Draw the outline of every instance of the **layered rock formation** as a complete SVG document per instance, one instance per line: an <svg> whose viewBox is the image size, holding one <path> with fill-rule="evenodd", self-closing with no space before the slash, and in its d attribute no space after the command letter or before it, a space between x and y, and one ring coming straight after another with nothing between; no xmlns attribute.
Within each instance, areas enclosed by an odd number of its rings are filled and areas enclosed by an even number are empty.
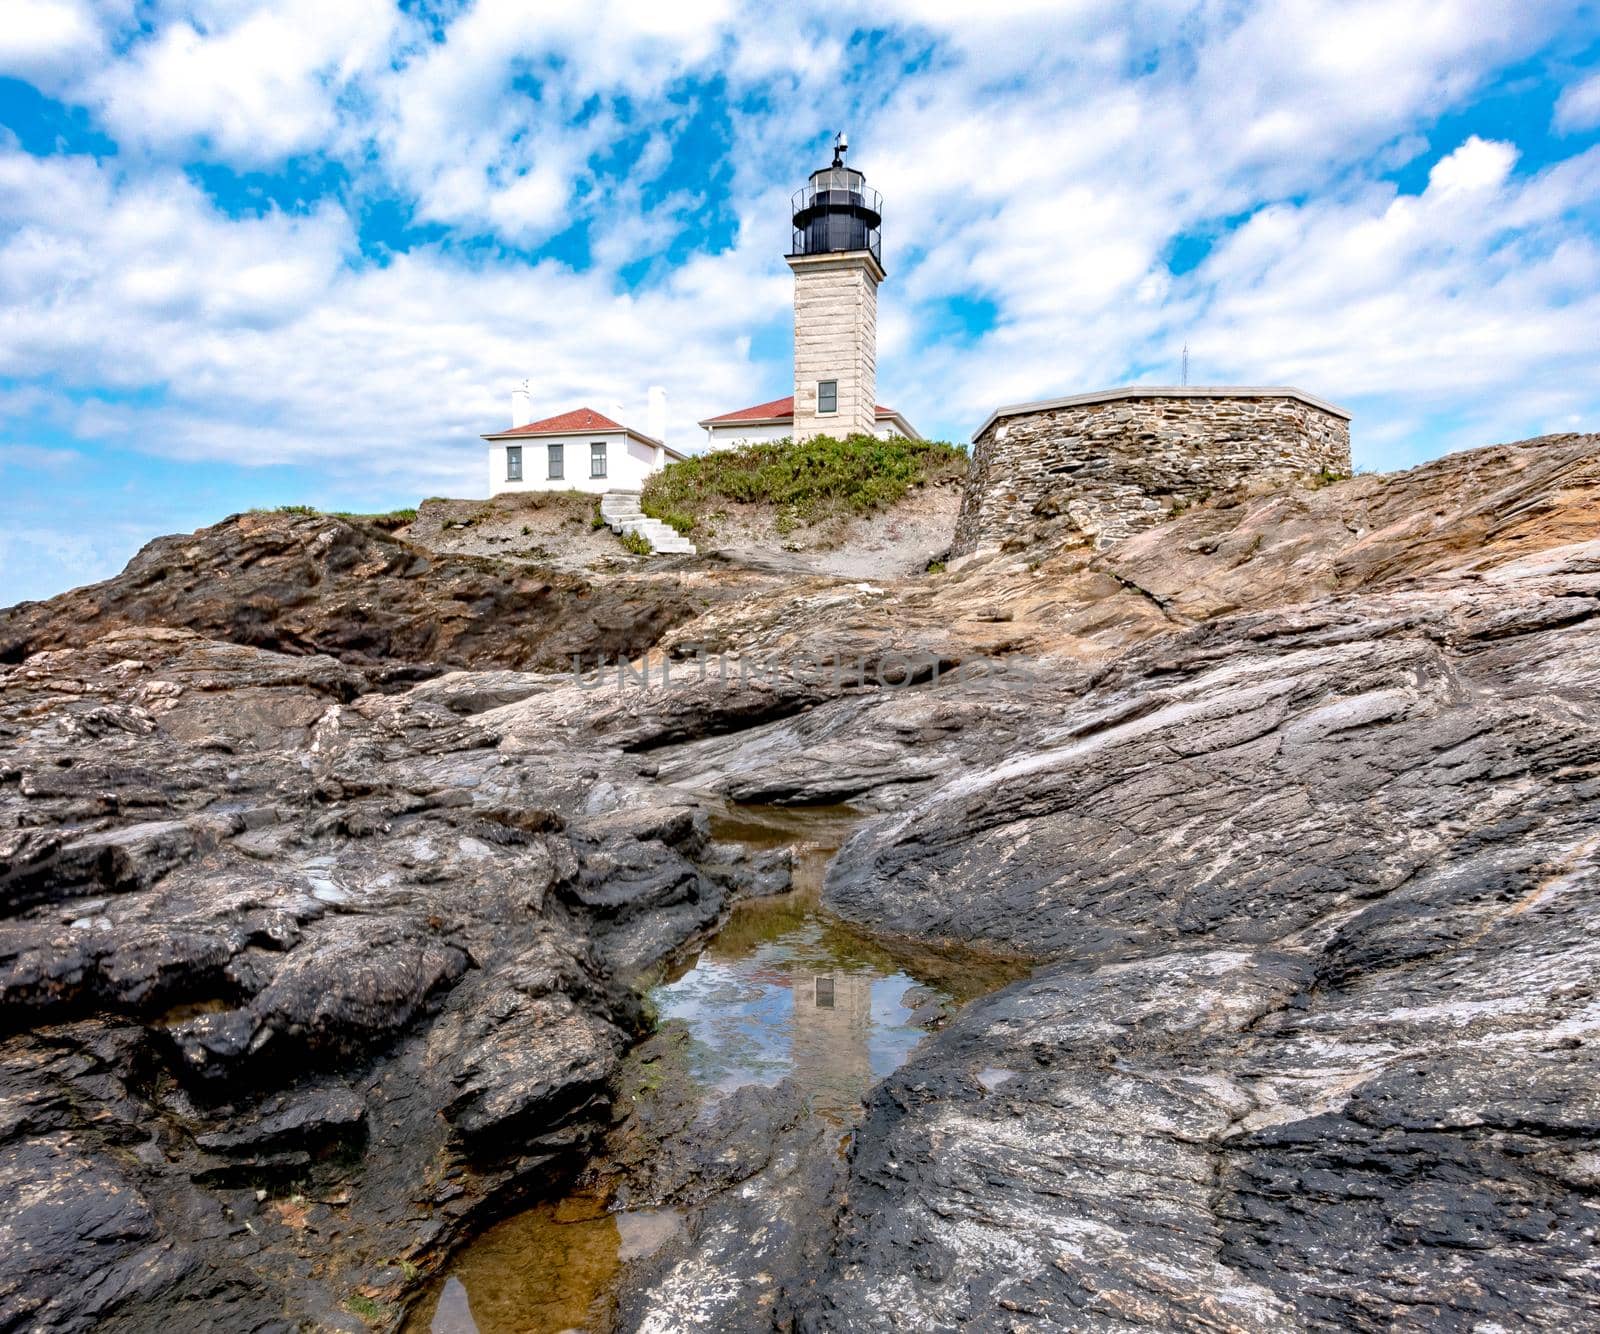
<svg viewBox="0 0 1600 1334"><path fill-rule="evenodd" d="M1476 580L1221 620L1135 650L1056 716L1025 754L963 772L902 812L862 829L834 866L828 892L840 911L900 933L953 936L1063 961L967 1013L877 1091L852 1169L845 1236L813 1328L895 1328L884 1309L920 1327L1072 1328L1215 1322L1233 1328L1556 1325L1600 1301L1600 1200L1595 1194L1600 861L1600 540L1508 563Z"/></svg>
<svg viewBox="0 0 1600 1334"><path fill-rule="evenodd" d="M0 663L17 663L33 652L88 643L112 628L152 625L188 628L212 638L294 654L326 653L361 669L376 681L420 678L448 668L501 666L522 669L563 669L575 654L630 657L649 648L662 631L694 613L697 604L672 581L638 581L623 577L596 582L527 562L427 552L370 523L327 514L246 513L192 535L163 538L146 545L118 578L41 603L25 603L0 613Z"/></svg>
<svg viewBox="0 0 1600 1334"><path fill-rule="evenodd" d="M7 1325L69 1329L111 1317L132 1325L209 1320L237 1329L302 1317L337 1325L385 1309L483 1204L518 1189L548 1189L610 1117L609 1077L641 1027L637 997L620 979L718 918L725 887L699 870L706 846L704 813L639 789L637 765L550 749L500 753L496 734L438 701L438 690L355 696L360 678L330 657L292 657L167 629L112 630L83 649L37 653L0 679L5 825L0 831L0 998L11 1034L0 1048L0 1165L13 1201L0 1257L0 1313Z"/></svg>
<svg viewBox="0 0 1600 1334"><path fill-rule="evenodd" d="M694 1201L682 1238L629 1278L619 1306L625 1328L1538 1327L1581 1325L1600 1307L1596 956L1600 882L1600 439L1561 437L1456 456L1405 474L1203 506L1104 552L1054 536L943 577L877 585L704 568L655 578L550 576L511 562L438 556L339 518L254 515L148 548L119 580L0 615L0 1182L0 1325L46 1329L392 1325L419 1280L485 1212L557 1186L606 1135L633 1133L616 1072L646 1027L631 979L718 922L729 894L770 886L774 868L709 840L706 801L851 802L873 813L834 863L826 893L837 911L880 932L1026 956L1033 976L972 1005L875 1090L847 1158L794 1114L794 1090L747 1098L714 1125L716 1154L670 1153L649 1179ZM557 666L618 652L675 664L675 689L587 688ZM697 673L700 650L764 670Z"/></svg>

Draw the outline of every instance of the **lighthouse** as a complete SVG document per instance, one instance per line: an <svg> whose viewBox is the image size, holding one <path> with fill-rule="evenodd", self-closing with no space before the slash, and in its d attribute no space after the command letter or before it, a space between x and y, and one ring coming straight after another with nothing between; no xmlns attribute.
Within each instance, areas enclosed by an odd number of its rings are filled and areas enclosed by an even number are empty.
<svg viewBox="0 0 1600 1334"><path fill-rule="evenodd" d="M791 249L786 259L794 275L794 437L799 441L818 434L874 433L876 426L876 327L878 287L885 277L881 253L881 198L867 186L863 172L846 165L847 139L842 133L836 139L832 164L812 173L809 182L793 196Z"/></svg>
<svg viewBox="0 0 1600 1334"><path fill-rule="evenodd" d="M882 196L867 185L864 172L847 164L848 140L842 132L835 139L831 164L812 172L807 183L791 198L788 264L794 276L793 395L702 420L712 450L791 437L796 443L822 434L841 438L856 435L921 437L901 414L876 401L876 332L878 287L885 277L881 247Z"/></svg>

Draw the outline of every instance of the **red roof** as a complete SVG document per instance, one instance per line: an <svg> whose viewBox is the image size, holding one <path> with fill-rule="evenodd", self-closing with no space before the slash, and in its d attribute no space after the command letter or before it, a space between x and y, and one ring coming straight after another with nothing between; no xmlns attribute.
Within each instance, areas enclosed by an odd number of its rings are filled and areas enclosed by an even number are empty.
<svg viewBox="0 0 1600 1334"><path fill-rule="evenodd" d="M623 432L630 429L587 407L583 407L494 434L501 435L522 435L575 433L599 431Z"/></svg>
<svg viewBox="0 0 1600 1334"><path fill-rule="evenodd" d="M700 422L702 426L740 422L793 419L793 395L710 418ZM892 409L880 404L876 406L875 416L881 419L900 415Z"/></svg>
<svg viewBox="0 0 1600 1334"><path fill-rule="evenodd" d="M687 457L679 451L632 428L627 427L587 407L583 407L534 422L501 431L487 433L480 438L493 441L514 437L620 432L653 447L659 445L668 457L680 460Z"/></svg>
<svg viewBox="0 0 1600 1334"><path fill-rule="evenodd" d="M750 420L759 420L775 418L793 418L793 395L707 419L707 423L725 423Z"/></svg>

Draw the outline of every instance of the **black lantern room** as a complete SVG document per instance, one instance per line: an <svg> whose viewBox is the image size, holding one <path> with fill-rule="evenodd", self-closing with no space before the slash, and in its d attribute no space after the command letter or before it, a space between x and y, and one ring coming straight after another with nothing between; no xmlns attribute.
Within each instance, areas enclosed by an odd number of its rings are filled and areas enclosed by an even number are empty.
<svg viewBox="0 0 1600 1334"><path fill-rule="evenodd" d="M836 137L833 164L811 174L809 184L794 194L791 255L801 256L868 250L881 267L881 195L865 186L863 173L844 164L848 144L844 133Z"/></svg>

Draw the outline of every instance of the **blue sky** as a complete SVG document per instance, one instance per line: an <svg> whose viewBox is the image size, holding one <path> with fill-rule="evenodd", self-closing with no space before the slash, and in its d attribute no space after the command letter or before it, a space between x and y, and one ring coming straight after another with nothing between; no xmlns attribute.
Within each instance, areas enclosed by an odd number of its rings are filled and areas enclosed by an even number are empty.
<svg viewBox="0 0 1600 1334"><path fill-rule="evenodd" d="M788 199L840 127L885 203L879 394L927 433L963 441L994 405L1130 382L1172 383L1186 342L1195 383L1291 383L1350 407L1358 463L1390 469L1477 444L1600 425L1600 14L1594 4L1433 0L1154 3L885 0L873 8L602 0L580 6L510 0L7 0L0 28L0 606L113 574L143 541L258 504L374 509L487 489L479 433L504 423L511 385L527 377L543 412L586 404L641 422L648 385L668 387L672 443L696 445L695 419L789 391Z"/></svg>

